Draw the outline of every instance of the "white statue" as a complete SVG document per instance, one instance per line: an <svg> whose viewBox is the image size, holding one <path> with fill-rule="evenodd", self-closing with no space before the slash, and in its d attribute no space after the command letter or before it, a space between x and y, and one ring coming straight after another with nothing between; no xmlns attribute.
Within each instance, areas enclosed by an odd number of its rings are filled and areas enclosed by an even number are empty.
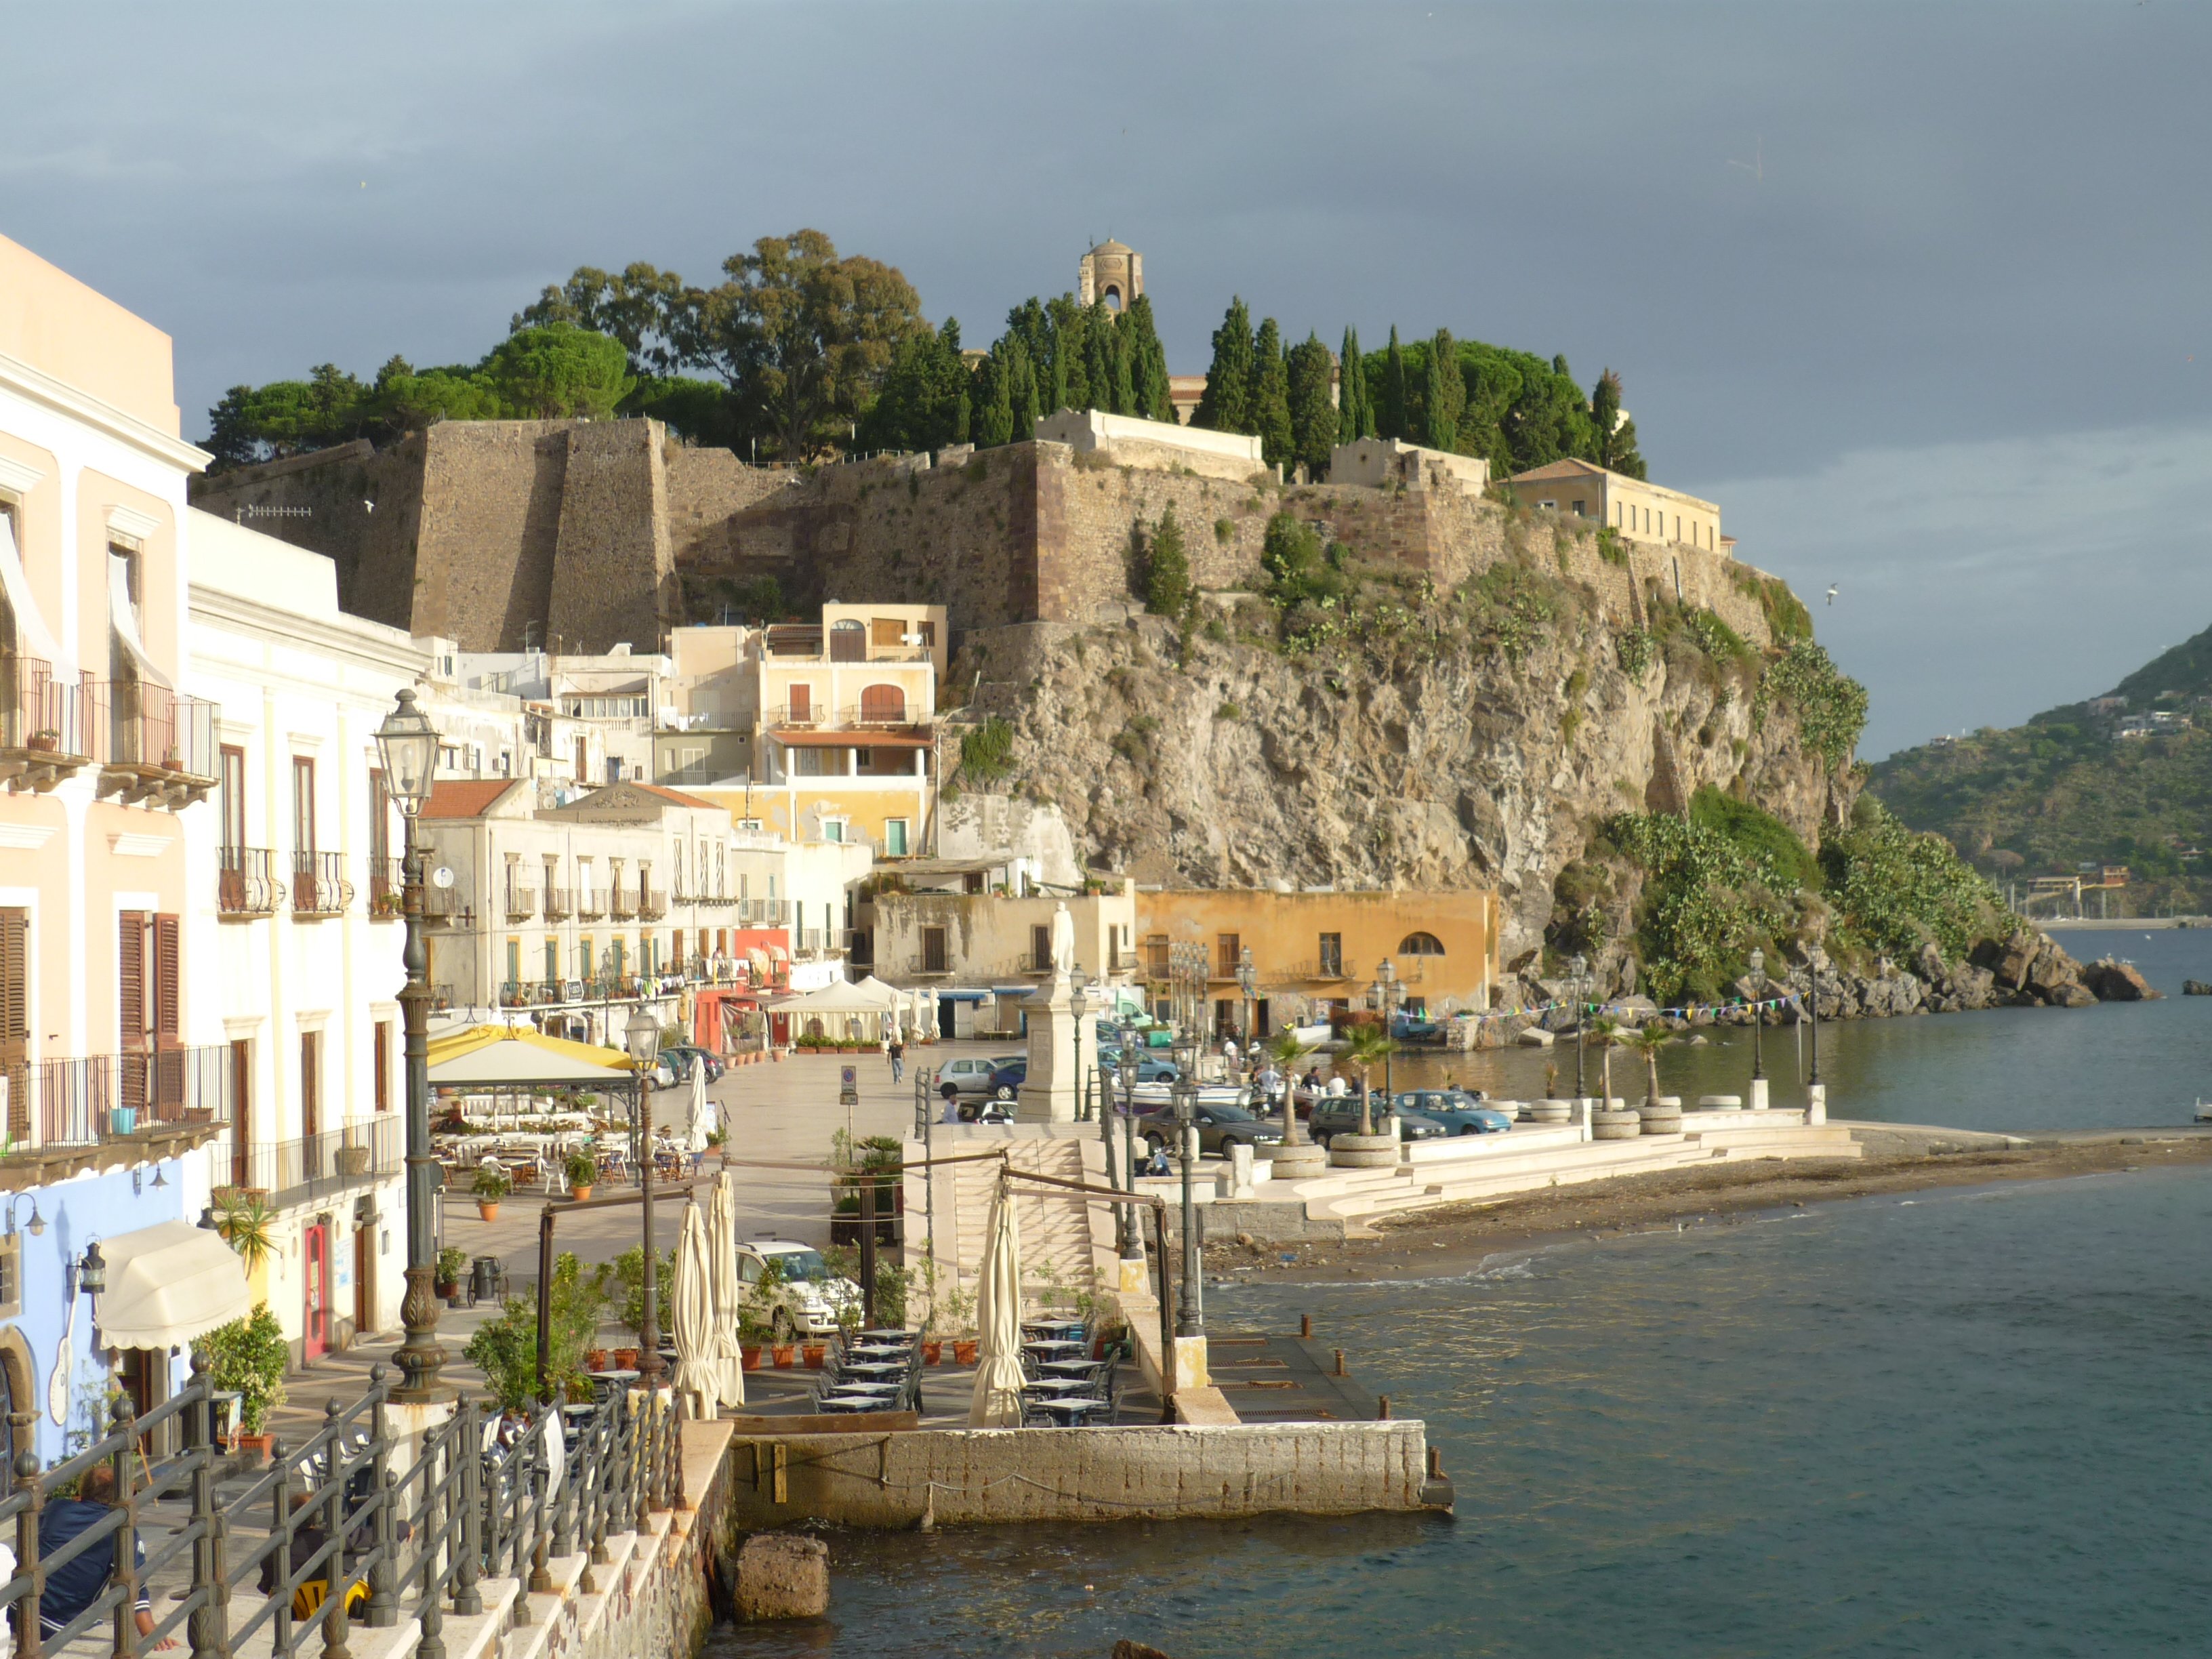
<svg viewBox="0 0 2212 1659"><path fill-rule="evenodd" d="M1051 963L1055 977L1065 978L1074 969L1076 957L1076 942L1073 919L1063 900L1057 904L1051 923Z"/></svg>

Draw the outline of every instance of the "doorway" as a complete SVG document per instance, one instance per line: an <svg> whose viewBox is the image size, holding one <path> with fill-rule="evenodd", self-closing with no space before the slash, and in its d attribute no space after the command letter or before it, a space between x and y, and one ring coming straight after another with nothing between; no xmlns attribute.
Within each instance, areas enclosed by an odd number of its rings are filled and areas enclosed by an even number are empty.
<svg viewBox="0 0 2212 1659"><path fill-rule="evenodd" d="M302 1363L312 1363L328 1351L327 1289L329 1227L319 1221L304 1229L303 1267L304 1292L302 1338Z"/></svg>
<svg viewBox="0 0 2212 1659"><path fill-rule="evenodd" d="M375 1229L373 1222L357 1222L353 1236L353 1327L356 1340L364 1340L375 1329L374 1320L375 1304L372 1277L374 1270Z"/></svg>

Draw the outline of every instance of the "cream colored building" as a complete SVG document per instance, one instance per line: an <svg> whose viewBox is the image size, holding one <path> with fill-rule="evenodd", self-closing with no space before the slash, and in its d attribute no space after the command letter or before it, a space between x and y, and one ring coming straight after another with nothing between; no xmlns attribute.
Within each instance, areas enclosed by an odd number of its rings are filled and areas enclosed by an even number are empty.
<svg viewBox="0 0 2212 1659"><path fill-rule="evenodd" d="M1334 447L1328 471L1328 483L1379 488L1396 486L1410 490L1450 488L1472 495L1480 495L1489 481L1489 465L1486 459L1441 451L1395 440L1369 437Z"/></svg>
<svg viewBox="0 0 2212 1659"><path fill-rule="evenodd" d="M1721 533L1721 510L1717 504L1641 480L1632 478L1580 459L1565 459L1515 476L1511 482L1521 504L1595 520L1630 539L1663 544L1683 544L1718 552L1729 552L1735 544Z"/></svg>
<svg viewBox="0 0 2212 1659"><path fill-rule="evenodd" d="M1109 414L1095 410L1062 410L1037 418L1033 433L1036 440L1066 445L1080 455L1093 455L1111 465L1182 471L1239 483L1267 469L1259 437Z"/></svg>

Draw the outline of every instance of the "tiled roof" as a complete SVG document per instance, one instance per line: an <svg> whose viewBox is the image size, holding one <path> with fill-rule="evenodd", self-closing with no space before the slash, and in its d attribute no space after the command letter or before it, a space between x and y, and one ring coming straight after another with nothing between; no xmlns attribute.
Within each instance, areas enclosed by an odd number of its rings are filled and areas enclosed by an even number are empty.
<svg viewBox="0 0 2212 1659"><path fill-rule="evenodd" d="M498 779L491 780L446 780L434 782L429 798L420 811L420 817L435 819L463 819L480 817L509 790L518 786L519 780Z"/></svg>
<svg viewBox="0 0 2212 1659"><path fill-rule="evenodd" d="M631 787L681 806L709 810L721 810L713 803L684 792L653 784L634 781Z"/></svg>
<svg viewBox="0 0 2212 1659"><path fill-rule="evenodd" d="M1515 475L1513 482L1531 479L1543 480L1604 474L1608 470L1579 459L1568 458Z"/></svg>

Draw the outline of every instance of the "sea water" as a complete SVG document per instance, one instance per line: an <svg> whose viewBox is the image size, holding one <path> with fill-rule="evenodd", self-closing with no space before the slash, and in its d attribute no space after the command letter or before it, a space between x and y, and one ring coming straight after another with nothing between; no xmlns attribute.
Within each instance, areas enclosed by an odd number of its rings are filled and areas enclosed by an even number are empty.
<svg viewBox="0 0 2212 1659"><path fill-rule="evenodd" d="M830 1618L789 1630L716 1631L710 1653L1092 1656L1130 1635L1183 1659L1348 1653L1389 1656L2106 1656L2212 1651L2212 1175L2145 1148L2134 1172L1879 1198L1494 1256L1468 1274L1356 1285L1210 1285L1207 1317L1218 1328L1294 1328L1302 1312L1403 1415L1421 1415L1458 1488L1456 1518L1382 1516L834 1534ZM2212 999L2082 1011L2018 1011L1844 1026L1822 1056L1838 1115L2016 1127L2181 1121L2206 1061ZM2185 973L2212 980L2212 934L2136 934L2127 951L2171 995Z"/></svg>

